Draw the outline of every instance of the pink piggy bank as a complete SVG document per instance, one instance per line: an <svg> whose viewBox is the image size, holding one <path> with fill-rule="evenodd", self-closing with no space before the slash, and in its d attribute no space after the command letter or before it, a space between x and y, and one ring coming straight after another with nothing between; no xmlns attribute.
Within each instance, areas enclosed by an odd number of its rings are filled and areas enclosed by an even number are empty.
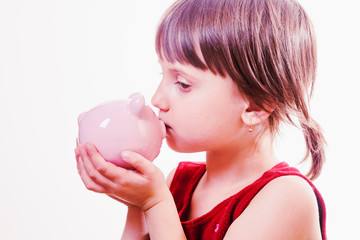
<svg viewBox="0 0 360 240"><path fill-rule="evenodd" d="M123 168L132 169L132 166L123 161L121 157L122 150L130 150L140 154L152 162L159 153L165 134L165 127L163 122L159 120L150 107L145 105L145 99L140 93L134 93L127 99L105 103L94 108L87 112L81 114L78 118L79 132L78 138L80 145L89 142L94 144L105 160Z"/></svg>

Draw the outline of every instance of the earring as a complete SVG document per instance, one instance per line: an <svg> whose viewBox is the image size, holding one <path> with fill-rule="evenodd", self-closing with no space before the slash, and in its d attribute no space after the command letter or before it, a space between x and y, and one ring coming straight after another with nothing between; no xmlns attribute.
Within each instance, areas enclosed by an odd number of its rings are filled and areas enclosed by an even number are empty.
<svg viewBox="0 0 360 240"><path fill-rule="evenodd" d="M251 124L248 130L250 133L253 132L253 129Z"/></svg>

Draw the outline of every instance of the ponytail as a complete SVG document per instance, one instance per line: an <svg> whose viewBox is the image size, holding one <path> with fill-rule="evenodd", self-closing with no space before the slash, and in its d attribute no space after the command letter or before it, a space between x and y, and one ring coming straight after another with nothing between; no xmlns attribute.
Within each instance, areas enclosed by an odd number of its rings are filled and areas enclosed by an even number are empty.
<svg viewBox="0 0 360 240"><path fill-rule="evenodd" d="M307 119L300 120L300 122L303 132L306 144L307 151L305 156L303 160L304 161L311 155L312 162L311 167L307 175L311 180L314 180L320 175L323 164L325 160L325 153L324 149L326 142L319 124L314 120L309 115Z"/></svg>

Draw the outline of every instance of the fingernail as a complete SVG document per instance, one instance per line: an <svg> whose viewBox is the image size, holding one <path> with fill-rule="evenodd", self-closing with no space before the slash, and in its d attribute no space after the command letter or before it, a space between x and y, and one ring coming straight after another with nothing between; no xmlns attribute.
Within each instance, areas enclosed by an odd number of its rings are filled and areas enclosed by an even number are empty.
<svg viewBox="0 0 360 240"><path fill-rule="evenodd" d="M122 158L127 159L129 157L130 153L129 151L123 151L121 154Z"/></svg>
<svg viewBox="0 0 360 240"><path fill-rule="evenodd" d="M79 150L80 154L85 154L86 152L86 150L85 150L83 145L79 145Z"/></svg>
<svg viewBox="0 0 360 240"><path fill-rule="evenodd" d="M85 144L87 145L85 145L87 150L89 150L93 147L88 143Z"/></svg>

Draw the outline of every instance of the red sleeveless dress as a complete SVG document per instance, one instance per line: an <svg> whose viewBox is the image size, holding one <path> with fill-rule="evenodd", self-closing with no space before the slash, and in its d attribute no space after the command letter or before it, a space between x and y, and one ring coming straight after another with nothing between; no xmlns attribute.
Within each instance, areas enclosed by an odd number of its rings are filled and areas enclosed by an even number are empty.
<svg viewBox="0 0 360 240"><path fill-rule="evenodd" d="M203 163L181 162L176 171L172 182L170 186L170 190L174 198L182 225L187 238L197 240L205 239L208 240L216 239L218 240L223 239L229 227L234 220L241 215L250 202L263 187L272 180L278 177L290 175L295 175L304 178L312 187L317 199L319 211L319 218L322 235L322 239L327 239L326 234L326 214L325 205L322 197L311 181L300 173L296 168L290 167L286 162L281 162L271 169L267 171L257 180L240 191L236 194L226 199L213 208L211 211L198 218L186 221L187 214L188 213L192 195L198 183L206 170L206 165Z"/></svg>

